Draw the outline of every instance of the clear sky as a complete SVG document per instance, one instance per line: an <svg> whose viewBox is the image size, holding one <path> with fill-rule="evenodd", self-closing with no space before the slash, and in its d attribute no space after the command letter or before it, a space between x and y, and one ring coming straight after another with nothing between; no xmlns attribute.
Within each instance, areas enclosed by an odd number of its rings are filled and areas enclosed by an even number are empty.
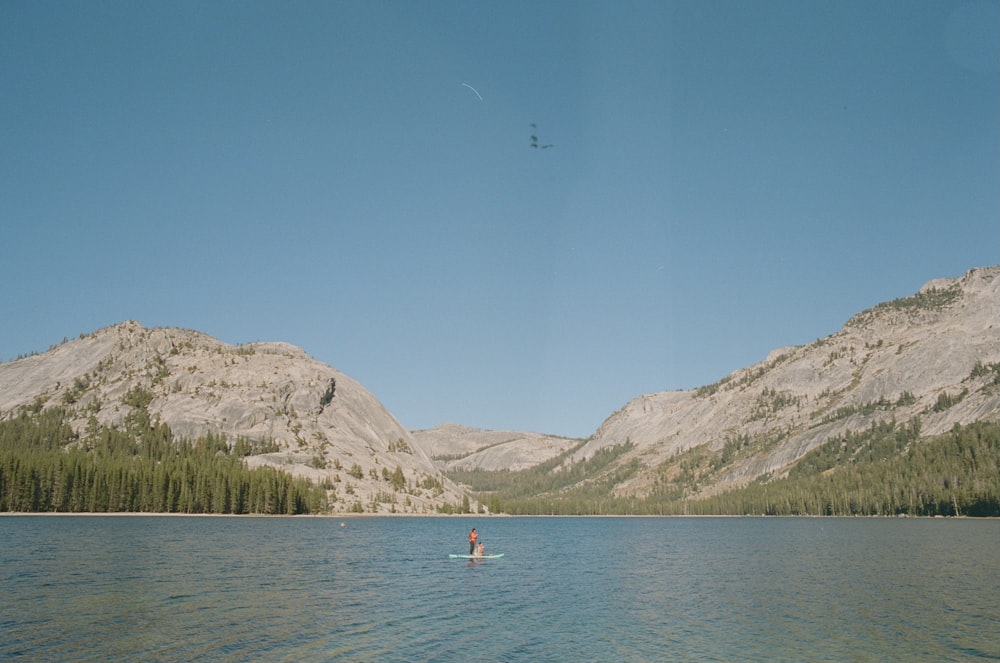
<svg viewBox="0 0 1000 663"><path fill-rule="evenodd" d="M6 361L124 320L202 331L229 343L286 340L363 383L407 428L430 428L442 422L585 437L635 395L706 385L782 346L807 343L834 333L854 312L915 292L925 281L1000 262L1000 2L921 1L459 2L62 1L0 2L0 357Z"/></svg>

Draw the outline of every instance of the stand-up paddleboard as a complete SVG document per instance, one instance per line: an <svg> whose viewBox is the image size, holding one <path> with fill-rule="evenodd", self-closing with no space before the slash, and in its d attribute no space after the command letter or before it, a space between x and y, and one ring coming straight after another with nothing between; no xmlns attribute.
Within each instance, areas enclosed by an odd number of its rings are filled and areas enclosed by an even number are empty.
<svg viewBox="0 0 1000 663"><path fill-rule="evenodd" d="M465 554L449 554L449 558L474 559L492 559L504 557L504 553L500 553L498 554L471 555Z"/></svg>

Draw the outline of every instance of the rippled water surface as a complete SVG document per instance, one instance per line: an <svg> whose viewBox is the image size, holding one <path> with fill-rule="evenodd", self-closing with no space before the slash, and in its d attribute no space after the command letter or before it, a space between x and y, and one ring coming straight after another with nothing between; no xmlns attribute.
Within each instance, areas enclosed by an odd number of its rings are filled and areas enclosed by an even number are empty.
<svg viewBox="0 0 1000 663"><path fill-rule="evenodd" d="M1000 659L1000 521L718 518L285 518L0 516L0 660L301 661L923 661ZM448 559L449 552L467 552L466 533L472 525L478 528L489 552L505 552L503 559L475 561Z"/></svg>

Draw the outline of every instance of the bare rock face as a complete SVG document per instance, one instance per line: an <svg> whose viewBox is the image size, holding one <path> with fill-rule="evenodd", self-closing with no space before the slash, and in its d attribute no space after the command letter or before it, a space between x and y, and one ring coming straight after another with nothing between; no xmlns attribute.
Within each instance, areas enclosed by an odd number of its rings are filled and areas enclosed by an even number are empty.
<svg viewBox="0 0 1000 663"><path fill-rule="evenodd" d="M432 429L413 431L413 435L419 447L427 451L439 466L446 471L459 470L509 470L514 471L526 469L551 459L580 444L579 440L533 433L485 430L446 423Z"/></svg>
<svg viewBox="0 0 1000 663"><path fill-rule="evenodd" d="M224 434L232 444L240 437L274 443L279 451L247 458L250 466L269 465L318 482L330 481L337 511L362 510L366 512L431 513L440 505L461 503L464 494L442 476L438 468L414 442L412 435L364 387L343 373L307 356L300 348L284 343L253 343L234 347L195 331L163 328L147 329L135 322L125 322L65 343L45 353L0 365L0 417L8 416L19 407L38 402L65 407L75 414L74 427L82 431L91 422L120 427L129 411L126 395L138 388L153 396L148 408L152 417L168 424L175 435L192 439L208 434ZM385 478L401 468L406 486L400 490Z"/></svg>
<svg viewBox="0 0 1000 663"><path fill-rule="evenodd" d="M930 281L914 296L878 305L853 317L839 332L808 345L775 350L764 362L733 372L718 382L696 390L649 394L637 397L605 421L590 441L575 453L575 459L589 457L598 449L630 442L635 446L626 459L638 458L646 469L616 491L620 494L646 494L654 482L653 469L681 453L702 445L714 451L735 440L760 451L735 461L722 481L703 489L707 494L742 484L769 473L779 473L818 445L850 432L868 429L873 422L893 419L899 423L919 418L922 434L931 435L945 432L955 425L1000 418L1000 388L996 383L1000 359L1000 266L973 270L959 278Z"/></svg>

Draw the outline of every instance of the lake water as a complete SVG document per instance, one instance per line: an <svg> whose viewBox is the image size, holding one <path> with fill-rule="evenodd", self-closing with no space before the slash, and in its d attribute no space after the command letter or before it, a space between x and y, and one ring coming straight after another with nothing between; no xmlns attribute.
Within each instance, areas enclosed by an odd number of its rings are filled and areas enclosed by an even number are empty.
<svg viewBox="0 0 1000 663"><path fill-rule="evenodd" d="M0 660L207 661L950 661L1000 659L1000 521L734 518L295 518L0 516ZM448 559L448 553L468 553L467 531L476 525L488 552L504 552L504 558L480 561Z"/></svg>

